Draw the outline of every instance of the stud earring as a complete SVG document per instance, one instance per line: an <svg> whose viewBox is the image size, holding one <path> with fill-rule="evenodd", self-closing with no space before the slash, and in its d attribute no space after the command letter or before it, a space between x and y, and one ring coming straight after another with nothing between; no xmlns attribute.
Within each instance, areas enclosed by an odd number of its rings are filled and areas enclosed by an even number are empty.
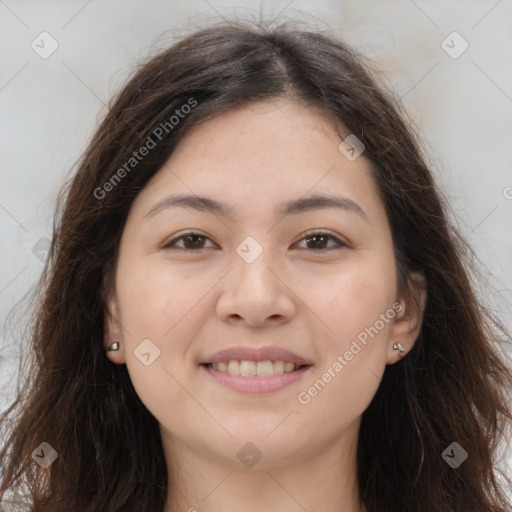
<svg viewBox="0 0 512 512"><path fill-rule="evenodd" d="M108 349L110 351L115 351L119 349L119 343L117 342L115 342L111 344Z"/></svg>
<svg viewBox="0 0 512 512"><path fill-rule="evenodd" d="M398 350L403 353L404 351L405 353L405 348L403 346L400 342L396 342L393 346L393 349Z"/></svg>

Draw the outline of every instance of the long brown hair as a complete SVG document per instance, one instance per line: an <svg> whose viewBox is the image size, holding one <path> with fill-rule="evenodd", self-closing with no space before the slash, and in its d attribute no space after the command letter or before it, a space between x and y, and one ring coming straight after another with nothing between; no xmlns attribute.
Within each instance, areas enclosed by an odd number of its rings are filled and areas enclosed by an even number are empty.
<svg viewBox="0 0 512 512"><path fill-rule="evenodd" d="M321 110L327 118L336 119L363 142L387 212L392 231L401 288L412 271L419 271L427 278L428 294L421 333L411 352L396 364L387 366L376 395L362 417L357 454L358 480L362 503L368 512L418 511L505 512L509 504L500 485L495 461L499 442L509 433L512 417L507 397L512 387L512 375L502 348L511 338L478 301L470 277L470 250L446 217L446 207L428 169L418 139L393 96L378 83L363 57L332 34L284 25L274 28L264 24L228 22L197 31L142 64L112 102L73 175L60 194L50 254L39 285L30 341L30 366L18 397L2 416L2 424L10 429L1 453L2 475L0 494L23 487L28 490L33 511L61 512L163 511L167 493L174 493L172 477L170 486L157 420L146 409L133 388L125 365L110 363L104 352L105 293L112 280L121 234L133 200L151 177L161 168L189 127L243 103L286 96ZM455 441L468 453L468 458L455 470L443 458L441 453ZM58 453L57 459L46 469L35 463L31 455L45 441ZM127 166L132 154L151 138L156 142L147 155ZM170 119L184 104L192 105L176 123Z"/></svg>

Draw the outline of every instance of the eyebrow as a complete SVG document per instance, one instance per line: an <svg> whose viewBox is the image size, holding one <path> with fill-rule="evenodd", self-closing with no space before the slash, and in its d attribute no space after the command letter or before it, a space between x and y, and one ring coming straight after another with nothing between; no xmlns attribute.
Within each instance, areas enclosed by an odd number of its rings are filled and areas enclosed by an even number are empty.
<svg viewBox="0 0 512 512"><path fill-rule="evenodd" d="M294 215L312 211L316 211L324 209L335 208L356 214L369 223L369 220L365 212L356 202L349 198L340 196L328 195L313 195L313 196L291 200L280 204L276 211L276 216L280 215L283 217L289 215ZM232 221L236 219L233 207L220 202L211 198L192 195L181 194L168 196L157 203L152 207L144 217L143 220L149 219L164 210L175 207L180 207L197 211L210 213Z"/></svg>

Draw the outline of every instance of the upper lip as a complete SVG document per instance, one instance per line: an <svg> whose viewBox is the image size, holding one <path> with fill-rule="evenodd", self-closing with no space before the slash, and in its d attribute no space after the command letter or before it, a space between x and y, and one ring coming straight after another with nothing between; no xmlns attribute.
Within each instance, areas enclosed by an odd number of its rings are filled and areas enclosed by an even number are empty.
<svg viewBox="0 0 512 512"><path fill-rule="evenodd" d="M230 348L217 352L207 359L203 360L200 364L216 363L230 361L230 360L260 361L277 361L292 362L297 365L311 365L311 362L288 350L273 346L269 347L255 348L251 348L239 346Z"/></svg>

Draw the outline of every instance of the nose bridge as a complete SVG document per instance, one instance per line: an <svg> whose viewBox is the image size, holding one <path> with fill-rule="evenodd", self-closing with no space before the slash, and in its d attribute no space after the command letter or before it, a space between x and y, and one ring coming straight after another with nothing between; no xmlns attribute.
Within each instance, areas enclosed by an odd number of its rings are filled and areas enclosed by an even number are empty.
<svg viewBox="0 0 512 512"><path fill-rule="evenodd" d="M234 316L243 318L251 325L262 322L271 317L292 317L294 310L294 304L286 287L279 277L279 263L276 259L276 252L269 246L270 242L268 238L261 243L252 236L247 236L235 249L235 254L233 255L231 276L226 283L218 304L218 314L226 318Z"/></svg>
<svg viewBox="0 0 512 512"><path fill-rule="evenodd" d="M248 236L235 248L236 256L234 260L234 264L236 268L236 279L239 284L242 281L251 285L258 285L263 284L265 287L269 285L268 281L272 281L276 279L275 275L267 267L275 266L275 260L272 266L272 254L276 254L270 246L269 238L264 241L260 236L261 244L254 236Z"/></svg>
<svg viewBox="0 0 512 512"><path fill-rule="evenodd" d="M261 244L253 235L248 235L239 243L235 250L239 257L247 264L252 264L262 257L261 256L266 252L266 257L271 250L269 248L269 240L263 240L261 236L257 237L261 240ZM265 249L263 245L263 244L265 244Z"/></svg>

